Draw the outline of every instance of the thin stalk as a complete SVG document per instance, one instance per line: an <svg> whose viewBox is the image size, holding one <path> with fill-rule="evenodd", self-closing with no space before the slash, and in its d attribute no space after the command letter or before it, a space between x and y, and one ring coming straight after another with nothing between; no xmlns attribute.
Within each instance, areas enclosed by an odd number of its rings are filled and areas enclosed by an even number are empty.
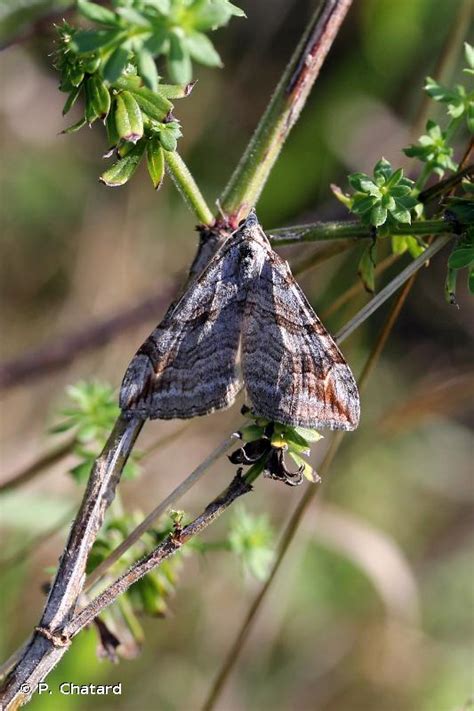
<svg viewBox="0 0 474 711"><path fill-rule="evenodd" d="M465 177L474 178L474 164L471 164L456 173L448 178L438 182L434 185L420 193L418 199L425 204L432 201L446 193L448 193L460 183ZM473 143L471 139L470 145L461 161L460 166L466 160L472 150Z"/></svg>
<svg viewBox="0 0 474 711"><path fill-rule="evenodd" d="M256 204L276 160L291 130L298 118L316 78L351 4L352 0L324 0L313 15L302 38L288 64L240 162L230 180L221 198L222 209L228 217L231 225L236 226L241 218Z"/></svg>
<svg viewBox="0 0 474 711"><path fill-rule="evenodd" d="M202 711L212 711L231 673L234 669L261 607L281 565L292 541L306 512L319 490L315 487L308 487L301 498L295 510L287 524L279 543L276 556L266 580L251 604L239 629L236 637L227 654L216 678L202 707ZM369 376L376 364L391 332L414 281L416 275L413 275L407 283L395 302L380 334L365 364L359 380L359 390L363 389ZM326 476L343 440L344 434L340 432L334 435L327 452L318 470L321 476Z"/></svg>
<svg viewBox="0 0 474 711"><path fill-rule="evenodd" d="M15 489L30 481L54 464L58 462L72 452L77 438L73 436L60 444L42 454L34 461L19 472L11 476L5 481L0 484L0 493L5 493Z"/></svg>
<svg viewBox="0 0 474 711"><path fill-rule="evenodd" d="M338 241L329 244L323 247L316 252L301 260L291 268L294 276L299 276L316 267L333 257L352 249L356 241L350 240Z"/></svg>
<svg viewBox="0 0 474 711"><path fill-rule="evenodd" d="M271 231L268 236L273 247L305 242L315 242L350 238L355 240L360 239L374 239L374 228L363 224L359 221L338 221L336 222L324 222L302 225L298 225L288 228L282 228ZM422 220L414 222L410 225L400 223L390 227L390 235L397 236L418 235L416 236L439 235L453 232L453 226L442 219L435 220Z"/></svg>
<svg viewBox="0 0 474 711"><path fill-rule="evenodd" d="M330 306L321 313L321 317L323 321L337 311L343 306L354 299L360 292L365 292L365 288L363 283L359 278L355 283L341 294L332 302ZM400 259L401 255L397 254L390 254L375 267L375 276L378 277L397 261Z"/></svg>
<svg viewBox="0 0 474 711"><path fill-rule="evenodd" d="M346 340L351 333L362 323L384 302L430 259L450 241L451 236L445 236L438 239L424 251L424 253L414 260L388 284L365 306L339 331L335 338L339 342Z"/></svg>
<svg viewBox="0 0 474 711"><path fill-rule="evenodd" d="M167 170L172 179L187 205L194 213L201 224L206 225L212 225L214 222L214 217L192 175L180 155L176 152L164 151Z"/></svg>
<svg viewBox="0 0 474 711"><path fill-rule="evenodd" d="M36 535L21 548L17 550L10 556L0 559L0 570L9 570L18 564L24 563L33 551L38 549L39 547L58 533L70 523L74 516L75 512L75 508L67 513L60 521L54 524L51 528Z"/></svg>

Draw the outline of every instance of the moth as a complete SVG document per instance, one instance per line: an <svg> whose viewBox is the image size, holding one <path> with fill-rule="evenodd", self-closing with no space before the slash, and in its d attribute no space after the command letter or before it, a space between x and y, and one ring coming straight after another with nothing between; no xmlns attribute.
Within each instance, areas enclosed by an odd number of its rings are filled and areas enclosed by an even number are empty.
<svg viewBox="0 0 474 711"><path fill-rule="evenodd" d="M190 418L230 407L244 383L254 414L290 426L351 430L358 426L360 408L358 389L351 371L339 349L314 312L291 273L289 265L274 252L253 211L235 233L227 239L206 267L139 349L125 372L120 394L120 405L125 414L154 419ZM241 368L237 367L240 352Z"/></svg>

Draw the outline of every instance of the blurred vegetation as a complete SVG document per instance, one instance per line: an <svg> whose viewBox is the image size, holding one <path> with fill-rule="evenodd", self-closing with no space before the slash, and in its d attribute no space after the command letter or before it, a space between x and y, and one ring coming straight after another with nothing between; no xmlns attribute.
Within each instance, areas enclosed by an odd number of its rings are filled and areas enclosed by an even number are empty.
<svg viewBox="0 0 474 711"><path fill-rule="evenodd" d="M361 429L347 439L288 557L219 707L226 711L267 708L330 711L456 711L468 703L472 689L474 587L472 551L472 414L467 393L472 392L472 308L462 279L457 290L458 310L444 301L445 258L441 257L420 275L381 362L364 395ZM97 183L106 139L94 129L63 137L62 100L50 55L54 48L51 21L60 22L70 2L4 2L0 10L0 38L4 44L19 37L1 56L2 228L1 297L4 359L49 342L174 284L195 253L193 220L168 180L157 196L144 170L139 169L129 185L115 192ZM352 8L309 101L272 174L258 207L263 226L344 217L347 211L331 196L330 183L345 185L348 172L371 172L380 155L398 167L401 147L415 143L423 127L414 130L427 74L450 86L462 82L462 36L444 55L444 76L436 76L452 30L468 3L425 0L359 0ZM49 680L52 689L65 680L80 683L123 683L122 697L34 697L31 709L198 709L258 584L226 550L236 550L245 566L258 576L271 559L271 542L299 498L299 491L264 479L245 502L245 511L232 523L230 515L205 535L208 551L179 560L179 580L164 619L145 618L146 637L139 657L116 666L96 658L97 636L93 629L82 633ZM219 72L196 66L197 88L174 109L185 130L179 147L210 204L217 197L240 155L314 4L303 0L241 1L249 20L230 24L212 36L225 67ZM36 622L45 598L41 587L62 548L67 529L63 522L79 499L79 486L64 472L78 466L77 451L26 486L1 497L2 597L0 648L3 658L21 643ZM6 476L30 461L51 441L46 431L58 423L57 411L69 407L63 390L74 382L98 379L117 384L132 353L159 319L158 312L105 347L79 358L67 369L5 394L2 441ZM121 496L126 510L148 512L240 421L236 409L195 422L179 437L177 423L149 423L143 437L143 449L169 434L169 443L153 450L142 464L142 476L122 483ZM303 288L320 314L354 281L361 249L337 257L302 277ZM233 467L221 460L183 503L187 512L199 510L228 480ZM384 317L384 308L352 336L344 350L357 374ZM362 292L326 320L332 331L341 326L367 298ZM83 433L77 411L72 423L82 444L95 450L108 424L100 421L97 430ZM440 125L447 106L432 103L429 116ZM298 259L315 248L285 249L285 257ZM326 441L313 447L312 463L316 471ZM262 546L256 558L250 555L249 531ZM465 149L463 132L451 160L459 161ZM412 161L405 160L406 175L415 180ZM42 534L55 527L59 530L37 546ZM94 392L112 406L112 393Z"/></svg>

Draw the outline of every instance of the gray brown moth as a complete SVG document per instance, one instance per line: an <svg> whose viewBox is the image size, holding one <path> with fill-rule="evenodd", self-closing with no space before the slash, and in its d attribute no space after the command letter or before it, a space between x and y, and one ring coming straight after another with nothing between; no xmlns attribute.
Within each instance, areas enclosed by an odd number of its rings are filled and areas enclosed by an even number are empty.
<svg viewBox="0 0 474 711"><path fill-rule="evenodd" d="M125 373L120 395L120 405L124 413L152 419L189 418L229 407L244 383L254 414L292 426L349 430L356 428L359 420L359 396L355 380L339 349L314 312L292 275L288 264L273 251L253 211L236 233L229 237L204 270L139 349ZM241 374L237 366L239 347L241 352Z"/></svg>

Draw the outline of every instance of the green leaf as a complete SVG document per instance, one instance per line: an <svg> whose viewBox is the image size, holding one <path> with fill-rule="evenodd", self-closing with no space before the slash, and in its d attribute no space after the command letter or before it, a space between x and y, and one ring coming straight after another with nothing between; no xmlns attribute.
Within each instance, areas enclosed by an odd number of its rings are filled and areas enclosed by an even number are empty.
<svg viewBox="0 0 474 711"><path fill-rule="evenodd" d="M426 250L426 246L414 237L412 236L406 236L408 250L410 254L414 259L421 255Z"/></svg>
<svg viewBox="0 0 474 711"><path fill-rule="evenodd" d="M469 67L469 68L474 69L474 46L471 45L467 42L464 43L465 57L466 61Z"/></svg>
<svg viewBox="0 0 474 711"><path fill-rule="evenodd" d="M152 55L148 50L142 48L136 53L137 59L138 71L140 75L149 89L155 92L158 90L158 86L159 78L155 62Z"/></svg>
<svg viewBox="0 0 474 711"><path fill-rule="evenodd" d="M159 84L158 89L158 93L162 96L168 99L175 99L184 98L188 96L192 91L195 85L195 82L191 82L185 85L177 84Z"/></svg>
<svg viewBox="0 0 474 711"><path fill-rule="evenodd" d="M152 7L156 8L158 11L164 15L169 15L171 8L171 4L170 0L145 0L145 4Z"/></svg>
<svg viewBox="0 0 474 711"><path fill-rule="evenodd" d="M163 28L154 29L153 33L145 42L143 46L148 52L154 56L167 53L169 46L169 31Z"/></svg>
<svg viewBox="0 0 474 711"><path fill-rule="evenodd" d="M120 139L117 129L115 119L115 111L111 111L108 115L106 121L106 127L108 142L109 147L115 147L119 143Z"/></svg>
<svg viewBox="0 0 474 711"><path fill-rule="evenodd" d="M433 100L441 102L447 102L451 100L454 94L448 89L437 82L437 81L430 77L427 77L425 87L426 92Z"/></svg>
<svg viewBox="0 0 474 711"><path fill-rule="evenodd" d="M387 180L391 176L392 172L392 168L390 162L385 159L386 158L381 158L376 164L374 168L374 177L381 177Z"/></svg>
<svg viewBox="0 0 474 711"><path fill-rule="evenodd" d="M375 267L373 255L373 245L368 245L364 250L360 259L358 267L358 273L365 288L370 293L374 293L375 289Z"/></svg>
<svg viewBox="0 0 474 711"><path fill-rule="evenodd" d="M134 97L144 113L151 118L161 122L169 113L173 109L173 105L169 100L145 87L138 89L131 88L129 91Z"/></svg>
<svg viewBox="0 0 474 711"><path fill-rule="evenodd" d="M80 64L74 64L72 65L68 65L63 74L60 89L68 91L73 87L78 87L82 82L84 78L84 71Z"/></svg>
<svg viewBox="0 0 474 711"><path fill-rule="evenodd" d="M137 10L132 7L119 7L117 11L120 16L129 23L136 26L143 27L150 27L150 21L141 13Z"/></svg>
<svg viewBox="0 0 474 711"><path fill-rule="evenodd" d="M136 74L125 73L117 79L114 83L114 88L129 90L135 90L143 87L143 82L141 77Z"/></svg>
<svg viewBox="0 0 474 711"><path fill-rule="evenodd" d="M159 139L163 148L167 151L172 152L176 151L177 145L177 139L181 132L175 128L172 124L163 124L160 129L159 134Z"/></svg>
<svg viewBox="0 0 474 711"><path fill-rule="evenodd" d="M468 288L470 293L474 295L474 269L470 268L468 272Z"/></svg>
<svg viewBox="0 0 474 711"><path fill-rule="evenodd" d="M70 93L64 105L62 112L63 115L66 115L75 104L82 90L82 86L78 86L73 89Z"/></svg>
<svg viewBox="0 0 474 711"><path fill-rule="evenodd" d="M387 179L386 183L386 187L390 188L390 193L393 194L392 191L393 188L398 185L400 181L403 177L403 169L399 168Z"/></svg>
<svg viewBox="0 0 474 711"><path fill-rule="evenodd" d="M474 265L474 245L464 246L461 245L454 248L448 259L448 267L451 269L461 269L466 267L470 267Z"/></svg>
<svg viewBox="0 0 474 711"><path fill-rule="evenodd" d="M160 142L157 137L153 137L147 141L146 152L147 150L147 163L148 171L155 189L158 190L161 186L163 180L165 169L165 164L163 150Z"/></svg>
<svg viewBox="0 0 474 711"><path fill-rule="evenodd" d="M466 116L468 129L470 133L474 134L474 102L471 102L468 107Z"/></svg>
<svg viewBox="0 0 474 711"><path fill-rule="evenodd" d="M411 193L412 188L408 186L400 185L396 185L396 186L390 188L390 194L395 198L407 196Z"/></svg>
<svg viewBox="0 0 474 711"><path fill-rule="evenodd" d="M213 30L226 24L232 16L245 16L245 13L240 8L226 0L213 0L212 2L202 3L194 20L194 28L199 31L204 30Z"/></svg>
<svg viewBox="0 0 474 711"><path fill-rule="evenodd" d="M134 173L143 155L145 148L145 141L139 141L126 156L118 161L107 170L100 176L100 181L106 185L111 187L115 187L123 185L128 182Z"/></svg>
<svg viewBox="0 0 474 711"><path fill-rule="evenodd" d="M409 210L404 207L397 204L397 206L389 209L392 216L396 221L402 223L407 224L411 224L411 214Z"/></svg>
<svg viewBox="0 0 474 711"><path fill-rule="evenodd" d="M96 23L110 26L114 26L118 24L117 17L114 12L104 7L88 1L89 0L77 0L77 8L80 14L86 18Z"/></svg>
<svg viewBox="0 0 474 711"><path fill-rule="evenodd" d="M118 42L121 36L121 30L82 30L75 33L71 41L71 48L80 54L94 51L114 44Z"/></svg>
<svg viewBox="0 0 474 711"><path fill-rule="evenodd" d="M352 211L358 214L363 215L368 212L370 212L374 205L376 204L377 200L374 196L367 196L364 194L358 194L354 196L352 207Z"/></svg>
<svg viewBox="0 0 474 711"><path fill-rule="evenodd" d="M306 441L311 442L316 442L322 439L324 437L317 430L300 427L296 427L292 428L296 432L303 437Z"/></svg>
<svg viewBox="0 0 474 711"><path fill-rule="evenodd" d="M103 73L104 79L113 84L120 76L124 70L128 62L131 52L122 46L118 46L112 53L103 67Z"/></svg>
<svg viewBox="0 0 474 711"><path fill-rule="evenodd" d="M245 11L233 3L231 2L227 2L227 6L231 12L233 16L246 18L247 17Z"/></svg>
<svg viewBox="0 0 474 711"><path fill-rule="evenodd" d="M370 177L364 173L356 172L348 176L348 181L351 186L355 190L359 191L364 192L362 186L362 182L366 183L368 181L372 182Z"/></svg>
<svg viewBox="0 0 474 711"><path fill-rule="evenodd" d="M452 305L456 305L456 287L458 272L458 270L448 268L445 283L445 287L444 289L445 295L446 302Z"/></svg>
<svg viewBox="0 0 474 711"><path fill-rule="evenodd" d="M144 129L142 112L138 103L132 93L127 91L122 91L116 98L115 123L118 134L124 141L135 143L143 136Z"/></svg>
<svg viewBox="0 0 474 711"><path fill-rule="evenodd" d="M101 62L101 58L99 54L94 54L89 57L85 57L82 61L82 65L85 72L89 74L93 74L99 69Z"/></svg>
<svg viewBox="0 0 474 711"><path fill-rule="evenodd" d="M395 210L396 210L396 203L394 198L388 193L384 194L381 200L381 205L391 212Z"/></svg>
<svg viewBox="0 0 474 711"><path fill-rule="evenodd" d="M374 206L371 211L370 216L370 220L372 225L376 227L380 226L384 224L387 218L387 209L383 207L383 206L379 204Z"/></svg>
<svg viewBox="0 0 474 711"><path fill-rule="evenodd" d="M242 505L237 505L231 519L228 539L230 548L240 559L245 571L260 579L264 579L268 573L268 567L274 557L273 546L275 535L267 516L250 514Z"/></svg>
<svg viewBox="0 0 474 711"><path fill-rule="evenodd" d="M424 252L425 248L424 245L419 243L414 236L406 235L402 236L398 235L392 235L391 240L392 252L395 254L402 254L408 251L413 258L420 256Z"/></svg>
<svg viewBox="0 0 474 711"><path fill-rule="evenodd" d="M259 439L263 436L264 432L264 428L256 425L252 424L241 429L240 432L241 438L243 442L252 442Z"/></svg>
<svg viewBox="0 0 474 711"><path fill-rule="evenodd" d="M69 472L77 484L84 484L88 480L92 465L93 462L93 458L84 461L69 470Z"/></svg>
<svg viewBox="0 0 474 711"><path fill-rule="evenodd" d="M167 60L167 65L169 74L172 81L181 84L186 84L190 82L192 78L192 67L190 57L188 51L178 36L174 34L170 34L170 47Z"/></svg>
<svg viewBox="0 0 474 711"><path fill-rule="evenodd" d="M185 44L191 58L203 65L213 67L215 66L222 67L222 62L220 57L209 38L204 34L200 32L192 32L185 37Z"/></svg>
<svg viewBox="0 0 474 711"><path fill-rule="evenodd" d="M406 240L406 236L398 235L391 235L391 246L393 254L401 255L407 251L408 245Z"/></svg>
<svg viewBox="0 0 474 711"><path fill-rule="evenodd" d="M70 134L74 133L78 131L87 124L86 118L82 117L74 124L60 132L63 134Z"/></svg>
<svg viewBox="0 0 474 711"><path fill-rule="evenodd" d="M111 100L109 91L102 79L98 74L95 74L89 78L86 84L86 118L89 105L90 105L90 113L98 118L105 119L110 110Z"/></svg>

